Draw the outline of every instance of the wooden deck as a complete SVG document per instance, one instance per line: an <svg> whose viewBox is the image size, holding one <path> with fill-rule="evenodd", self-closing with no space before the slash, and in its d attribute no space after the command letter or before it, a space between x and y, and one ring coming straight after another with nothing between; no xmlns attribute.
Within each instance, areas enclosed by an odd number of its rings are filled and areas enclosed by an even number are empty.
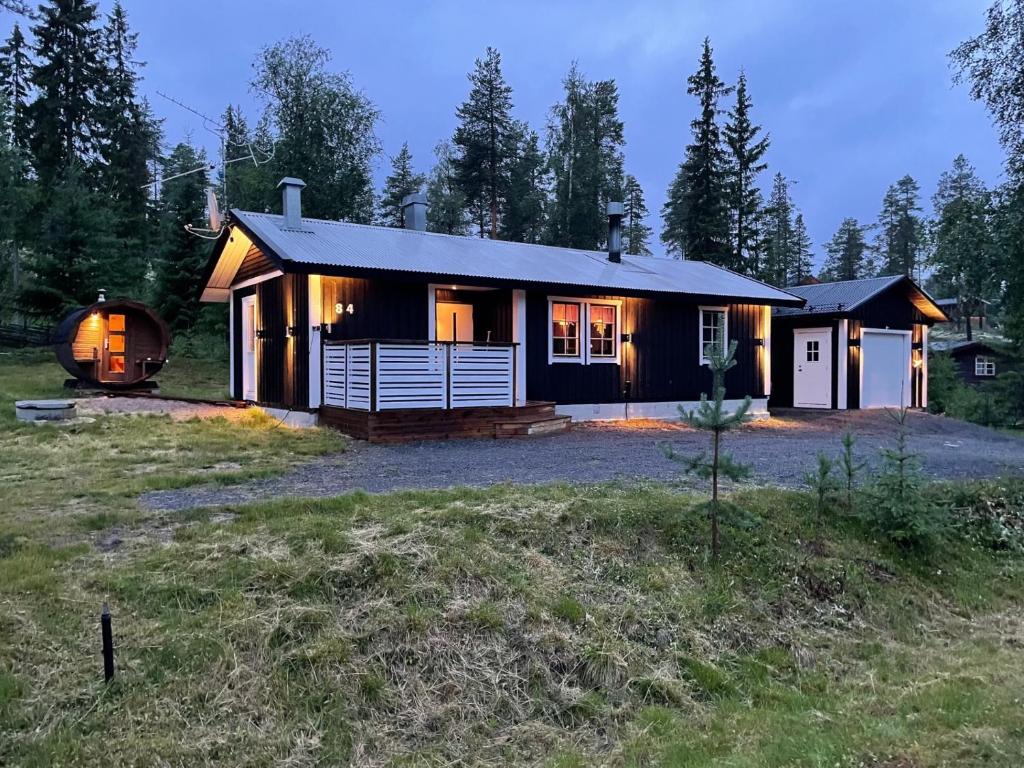
<svg viewBox="0 0 1024 768"><path fill-rule="evenodd" d="M553 402L529 402L523 406L486 406L445 409L391 409L383 411L371 411L325 406L319 409L320 422L356 438L376 442L401 442L417 440L481 437L497 438L534 436L564 432L570 428L571 417L556 415Z"/></svg>

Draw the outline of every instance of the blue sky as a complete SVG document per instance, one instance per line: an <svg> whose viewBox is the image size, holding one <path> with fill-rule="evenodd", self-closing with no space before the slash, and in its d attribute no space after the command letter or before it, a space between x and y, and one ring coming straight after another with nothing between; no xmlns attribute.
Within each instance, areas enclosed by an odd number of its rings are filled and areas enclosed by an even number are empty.
<svg viewBox="0 0 1024 768"><path fill-rule="evenodd" d="M383 113L378 133L388 156L408 140L419 170L430 169L433 145L455 129L454 109L467 94L466 74L488 44L502 52L505 75L514 90L515 115L541 131L572 59L591 79L616 78L620 92L620 111L625 123L627 170L637 176L645 191L656 231L660 231L659 211L689 135L696 102L685 94L685 77L695 69L702 38L710 35L720 76L731 82L741 67L746 70L757 120L772 136L764 187L776 170L794 180L793 195L808 224L820 264L824 243L847 215L873 222L887 185L908 172L920 182L927 209L938 177L958 152L964 152L989 184L1000 181L1001 153L987 115L952 78L946 54L957 44L980 30L987 1L947 0L831 2L776 0L769 2L467 2L419 0L371 3L264 0L124 0L146 64L144 86L172 142L188 135L213 150L216 144L196 117L154 95L159 89L213 116L234 102L255 119L257 103L249 89L252 60L261 46L288 36L307 33L333 52L333 67L347 71ZM385 156L377 168L378 181L385 177L389 163ZM10 27L11 17L3 16L0 28Z"/></svg>

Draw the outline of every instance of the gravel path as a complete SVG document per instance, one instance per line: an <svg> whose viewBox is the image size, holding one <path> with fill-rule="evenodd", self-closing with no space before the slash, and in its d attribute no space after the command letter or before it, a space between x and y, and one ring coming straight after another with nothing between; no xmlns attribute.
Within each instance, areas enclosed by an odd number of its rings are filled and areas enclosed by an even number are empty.
<svg viewBox="0 0 1024 768"><path fill-rule="evenodd" d="M223 417L229 420L241 419L247 413L247 409L228 406L168 399L140 397L99 396L76 399L78 415L91 416L103 414L166 414L176 421L194 418L206 418Z"/></svg>
<svg viewBox="0 0 1024 768"><path fill-rule="evenodd" d="M708 435L672 424L648 422L641 424L579 424L568 434L530 439L433 441L396 445L376 445L355 441L347 453L324 457L295 468L278 477L227 487L202 487L149 493L143 497L143 505L154 510L171 511L194 507L224 505L278 497L325 497L360 489L371 492L463 486L483 486L504 482L535 484L559 481L587 483L634 477L661 480L678 479L680 467L665 458L659 446L667 442L683 452L698 452L708 446ZM820 412L785 411L768 421L751 424L725 436L726 449L753 467L755 483L799 486L821 450L836 455L842 430L852 427L858 439L858 452L876 466L878 448L891 443L895 425L884 411ZM938 478L969 478L1024 471L1024 439L955 420L915 412L909 414L910 446L924 458L926 472Z"/></svg>

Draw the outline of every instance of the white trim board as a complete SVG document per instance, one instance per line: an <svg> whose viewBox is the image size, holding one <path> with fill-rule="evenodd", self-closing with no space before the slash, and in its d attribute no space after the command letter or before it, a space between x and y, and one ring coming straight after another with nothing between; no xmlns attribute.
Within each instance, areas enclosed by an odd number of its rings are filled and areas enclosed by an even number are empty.
<svg viewBox="0 0 1024 768"><path fill-rule="evenodd" d="M556 414L571 416L574 421L622 421L638 419L665 420L680 420L679 406L691 411L699 406L699 401L665 401L663 402L639 402L596 404L556 404L555 408ZM753 398L749 414L751 418L757 420L769 418L767 402L768 398ZM724 400L724 408L729 411L735 410L743 400L737 399Z"/></svg>
<svg viewBox="0 0 1024 768"><path fill-rule="evenodd" d="M322 286L321 276L310 274L308 278L308 325L310 337L309 344L308 387L308 404L311 408L319 406L322 402L322 394L321 390L322 380Z"/></svg>
<svg viewBox="0 0 1024 768"><path fill-rule="evenodd" d="M837 397L836 408L842 410L848 409L848 378L849 348L848 344L849 320L844 318L838 321L837 380Z"/></svg>
<svg viewBox="0 0 1024 768"><path fill-rule="evenodd" d="M232 290L240 289L268 281L284 275L283 270L276 270L236 283L231 286Z"/></svg>

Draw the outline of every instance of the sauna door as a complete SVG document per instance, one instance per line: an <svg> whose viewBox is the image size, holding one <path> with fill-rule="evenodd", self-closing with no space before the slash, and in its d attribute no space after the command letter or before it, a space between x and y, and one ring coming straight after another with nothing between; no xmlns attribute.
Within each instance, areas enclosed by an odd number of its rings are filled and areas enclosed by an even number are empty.
<svg viewBox="0 0 1024 768"><path fill-rule="evenodd" d="M101 374L101 381L117 382L127 380L127 341L126 314L110 313L106 319L106 332L104 343L103 368Z"/></svg>

